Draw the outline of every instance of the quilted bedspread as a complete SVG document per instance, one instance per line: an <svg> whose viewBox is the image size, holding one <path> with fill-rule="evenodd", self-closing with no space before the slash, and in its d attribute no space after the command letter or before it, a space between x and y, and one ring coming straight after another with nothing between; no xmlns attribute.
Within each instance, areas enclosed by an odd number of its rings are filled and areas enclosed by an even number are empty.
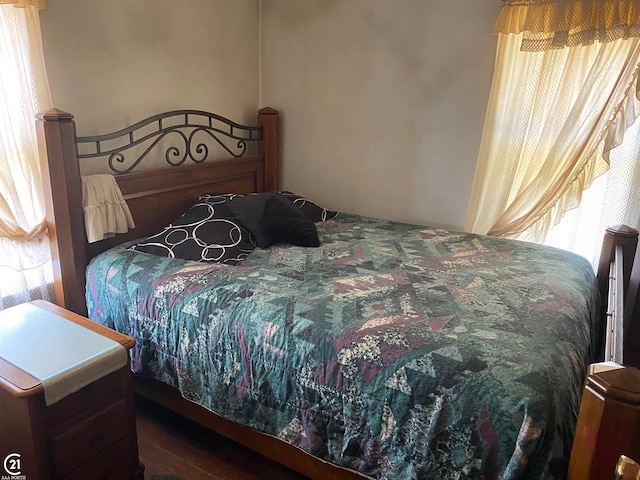
<svg viewBox="0 0 640 480"><path fill-rule="evenodd" d="M91 319L134 337L138 345L132 353L132 368L140 375L153 377L179 388L183 396L231 420L285 440L322 459L379 479L565 478L585 371L594 354L594 332L599 300L593 270L585 259L564 251L533 244L344 214L317 225L322 245L317 249L278 244L264 250L256 249L239 267L185 261L134 252L120 246L94 259L87 272L87 299Z"/></svg>

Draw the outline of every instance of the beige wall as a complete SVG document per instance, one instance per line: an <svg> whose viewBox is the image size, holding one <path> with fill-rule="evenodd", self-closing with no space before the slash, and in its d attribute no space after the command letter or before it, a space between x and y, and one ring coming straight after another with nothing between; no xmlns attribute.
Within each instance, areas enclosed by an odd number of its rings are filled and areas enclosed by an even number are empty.
<svg viewBox="0 0 640 480"><path fill-rule="evenodd" d="M55 106L75 114L80 135L105 133L164 110L187 108L211 110L237 120L252 121L256 107L268 105L281 110L283 121L283 152L282 187L302 193L334 209L419 223L432 223L461 227L464 223L492 73L496 41L491 30L501 4L499 0L49 0L41 16L45 56Z"/></svg>
<svg viewBox="0 0 640 480"><path fill-rule="evenodd" d="M285 188L305 194L333 208L369 215L421 223L434 223L460 227L464 225L493 69L496 41L491 29L502 3L497 0L324 0L320 1L264 0L262 4L261 103L282 110L284 129L282 184Z"/></svg>
<svg viewBox="0 0 640 480"><path fill-rule="evenodd" d="M168 110L190 108L213 111L237 120L253 120L258 103L259 0L47 0L47 9L40 14L46 63L55 107L74 113L80 134L91 135L121 128L148 116Z"/></svg>

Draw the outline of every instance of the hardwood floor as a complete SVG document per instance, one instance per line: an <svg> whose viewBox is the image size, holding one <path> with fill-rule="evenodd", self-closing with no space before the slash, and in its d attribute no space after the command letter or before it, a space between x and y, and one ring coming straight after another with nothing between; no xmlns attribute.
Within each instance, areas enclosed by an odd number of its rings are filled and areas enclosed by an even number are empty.
<svg viewBox="0 0 640 480"><path fill-rule="evenodd" d="M141 462L145 464L145 479L149 479L154 475L171 474L182 477L186 480L230 480L234 479L253 480L306 480L307 478L202 427L168 410L142 398L136 397L136 407L139 453Z"/></svg>

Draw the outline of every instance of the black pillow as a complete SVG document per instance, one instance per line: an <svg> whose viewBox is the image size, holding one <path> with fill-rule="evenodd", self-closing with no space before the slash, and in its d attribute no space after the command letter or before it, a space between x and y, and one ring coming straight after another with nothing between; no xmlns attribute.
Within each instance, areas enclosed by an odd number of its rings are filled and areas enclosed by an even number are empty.
<svg viewBox="0 0 640 480"><path fill-rule="evenodd" d="M227 203L230 209L238 219L252 234L257 245L262 248L266 248L275 243L280 242L303 246L309 246L318 247L320 243L315 225L309 218L289 201L276 192L269 192L236 197Z"/></svg>
<svg viewBox="0 0 640 480"><path fill-rule="evenodd" d="M266 201L274 193L272 192L267 194L263 193L247 195L241 195L233 197L227 204L229 208L241 223L252 234L256 244L263 249L269 247L273 242L264 230L262 225Z"/></svg>
<svg viewBox="0 0 640 480"><path fill-rule="evenodd" d="M335 218L339 212L325 209L314 202L306 198L289 191L281 191L280 193L288 200L298 207L306 216L314 222L326 221Z"/></svg>
<svg viewBox="0 0 640 480"><path fill-rule="evenodd" d="M316 227L314 223L280 194L275 194L267 198L265 205L263 220L263 228L273 243L282 242L300 246L311 247L318 247L320 243Z"/></svg>
<svg viewBox="0 0 640 480"><path fill-rule="evenodd" d="M255 247L250 234L238 221L226 204L228 197L222 196L209 196L206 200L202 198L180 217L166 227L162 231L143 240L128 249L161 256L201 261L216 262L235 265L239 264Z"/></svg>

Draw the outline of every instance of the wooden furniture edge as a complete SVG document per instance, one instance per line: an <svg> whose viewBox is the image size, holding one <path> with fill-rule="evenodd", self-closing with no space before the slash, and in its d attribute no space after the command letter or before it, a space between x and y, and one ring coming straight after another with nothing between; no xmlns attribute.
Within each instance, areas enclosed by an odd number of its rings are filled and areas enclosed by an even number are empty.
<svg viewBox="0 0 640 480"><path fill-rule="evenodd" d="M612 478L621 454L634 458L640 458L640 382L640 369L609 363L601 363L592 366L586 380L571 455L567 480L598 480L606 478Z"/></svg>
<svg viewBox="0 0 640 480"><path fill-rule="evenodd" d="M0 387L11 392L16 398L21 398L36 394L44 390L41 381L1 358L0 359ZM135 346L135 339L110 329L91 321L84 317L43 300L36 300L29 303L35 306L70 321L119 343L126 349L129 350ZM5 377L9 376L15 380L10 383Z"/></svg>
<svg viewBox="0 0 640 480"><path fill-rule="evenodd" d="M0 388L10 392L16 397L21 398L30 396L38 393L44 391L41 381L32 376L10 363L1 358L0 359ZM7 379L12 377L13 381Z"/></svg>
<svg viewBox="0 0 640 480"><path fill-rule="evenodd" d="M265 107L258 110L257 123L263 130L263 141L258 144L258 153L264 155L265 167L265 175L264 191L279 190L279 158L280 154L279 145L279 112L271 107Z"/></svg>

